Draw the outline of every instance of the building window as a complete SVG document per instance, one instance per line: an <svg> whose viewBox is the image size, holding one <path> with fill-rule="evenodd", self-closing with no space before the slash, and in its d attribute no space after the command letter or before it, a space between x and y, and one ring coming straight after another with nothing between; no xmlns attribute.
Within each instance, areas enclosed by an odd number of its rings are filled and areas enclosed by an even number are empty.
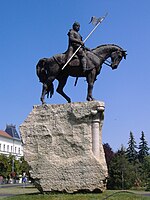
<svg viewBox="0 0 150 200"><path fill-rule="evenodd" d="M16 154L16 149L17 149L15 146L15 152Z"/></svg>
<svg viewBox="0 0 150 200"><path fill-rule="evenodd" d="M5 151L5 143L3 146L3 151Z"/></svg>
<svg viewBox="0 0 150 200"><path fill-rule="evenodd" d="M11 154L13 151L13 147L11 145Z"/></svg>
<svg viewBox="0 0 150 200"><path fill-rule="evenodd" d="M0 152L1 150L1 143L0 145Z"/></svg>
<svg viewBox="0 0 150 200"><path fill-rule="evenodd" d="M18 152L20 155L20 148L18 148Z"/></svg>
<svg viewBox="0 0 150 200"><path fill-rule="evenodd" d="M9 152L9 145L7 145L7 152Z"/></svg>

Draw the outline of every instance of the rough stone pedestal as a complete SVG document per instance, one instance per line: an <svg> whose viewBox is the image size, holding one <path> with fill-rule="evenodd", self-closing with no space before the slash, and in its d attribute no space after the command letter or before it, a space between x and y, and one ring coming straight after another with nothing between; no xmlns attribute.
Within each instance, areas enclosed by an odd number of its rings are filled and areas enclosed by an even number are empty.
<svg viewBox="0 0 150 200"><path fill-rule="evenodd" d="M64 191L71 193L81 191L103 191L105 188L107 173L107 168L102 143L102 130L104 106L104 102L94 101L93 102L75 103L56 105L42 105L34 106L32 111L24 122L20 127L20 130L24 146L24 153L25 159L31 167L31 176L35 181L37 187L41 192L60 191L58 192Z"/></svg>

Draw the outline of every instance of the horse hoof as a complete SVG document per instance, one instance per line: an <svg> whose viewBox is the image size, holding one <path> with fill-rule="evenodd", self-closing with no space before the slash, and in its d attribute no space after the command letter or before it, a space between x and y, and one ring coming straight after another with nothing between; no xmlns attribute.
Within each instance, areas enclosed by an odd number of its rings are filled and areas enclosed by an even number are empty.
<svg viewBox="0 0 150 200"><path fill-rule="evenodd" d="M91 98L89 97L86 98L87 101L91 101Z"/></svg>
<svg viewBox="0 0 150 200"><path fill-rule="evenodd" d="M91 97L87 97L87 99L85 100L90 101L95 101L95 99Z"/></svg>
<svg viewBox="0 0 150 200"><path fill-rule="evenodd" d="M40 100L43 106L44 103L45 104L44 98L41 97Z"/></svg>

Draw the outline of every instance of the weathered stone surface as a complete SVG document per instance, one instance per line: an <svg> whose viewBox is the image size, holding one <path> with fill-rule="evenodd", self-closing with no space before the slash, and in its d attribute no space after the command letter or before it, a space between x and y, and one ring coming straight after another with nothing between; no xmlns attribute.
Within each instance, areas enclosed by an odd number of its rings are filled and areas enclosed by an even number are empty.
<svg viewBox="0 0 150 200"><path fill-rule="evenodd" d="M24 146L24 153L25 159L31 167L31 177L35 180L37 188L42 192L59 191L65 191L71 193L82 190L91 191L99 190L102 191L105 189L105 182L107 175L107 168L102 143L102 126L103 122L104 102L95 101L94 102L76 103L53 105L34 106L32 111L24 122L20 127L20 130Z"/></svg>

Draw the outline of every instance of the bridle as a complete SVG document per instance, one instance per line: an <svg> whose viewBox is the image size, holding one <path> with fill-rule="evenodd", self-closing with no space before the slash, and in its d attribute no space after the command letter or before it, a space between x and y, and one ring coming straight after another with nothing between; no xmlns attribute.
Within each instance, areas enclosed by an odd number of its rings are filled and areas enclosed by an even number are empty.
<svg viewBox="0 0 150 200"><path fill-rule="evenodd" d="M112 66L112 62L106 59L107 60L103 62L104 64L111 67Z"/></svg>
<svg viewBox="0 0 150 200"><path fill-rule="evenodd" d="M112 63L114 62L108 60L107 58L104 62L104 58L100 55L98 55L94 52L93 52L99 59L103 59L103 63L108 66L111 67L112 67ZM124 56L123 56L125 60L125 57L127 54ZM125 50L124 52L126 52Z"/></svg>
<svg viewBox="0 0 150 200"><path fill-rule="evenodd" d="M112 62L107 59L104 61L104 59L101 55L97 55L95 52L91 52L94 54L100 59L98 60L102 59L103 63L110 67L112 66Z"/></svg>

